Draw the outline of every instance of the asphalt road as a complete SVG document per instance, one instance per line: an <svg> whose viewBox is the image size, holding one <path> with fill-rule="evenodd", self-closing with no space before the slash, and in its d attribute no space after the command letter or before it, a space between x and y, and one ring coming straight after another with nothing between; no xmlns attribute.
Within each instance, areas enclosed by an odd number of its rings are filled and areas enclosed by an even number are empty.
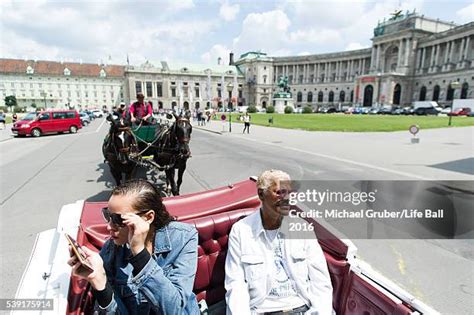
<svg viewBox="0 0 474 315"><path fill-rule="evenodd" d="M15 138L0 142L1 207L0 268L2 282L0 298L13 297L20 278L29 257L36 233L55 227L61 206L82 199L93 201L107 200L113 184L108 168L103 162L100 145L108 127L103 120L97 120L74 135L66 134L32 138ZM270 168L286 170L294 179L358 180L363 179L408 179L404 176L358 165L352 165L332 159L317 158L303 154L286 145L289 139L276 139L269 145L244 136L223 136L194 129L191 143L192 157L189 161L181 192L188 193L217 187L248 178ZM445 314L468 314L474 309L473 300L474 253L472 240L353 240L359 250L359 256L383 274L428 304Z"/></svg>

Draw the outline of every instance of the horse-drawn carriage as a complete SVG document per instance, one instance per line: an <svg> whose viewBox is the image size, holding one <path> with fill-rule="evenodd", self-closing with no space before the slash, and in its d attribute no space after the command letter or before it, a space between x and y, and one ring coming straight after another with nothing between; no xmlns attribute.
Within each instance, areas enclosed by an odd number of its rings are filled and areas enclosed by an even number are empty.
<svg viewBox="0 0 474 315"><path fill-rule="evenodd" d="M38 236L26 271L20 283L16 298L30 298L53 299L54 311L49 312L45 311L41 314L92 314L94 301L89 283L71 276L71 267L66 263L69 256L67 244L64 233L72 234L80 244L98 251L103 245L108 235L106 224L101 215L100 209L108 202L89 202L79 201L74 204L64 206L60 213L57 228L41 232ZM209 314L225 314L224 262L226 258L228 235L234 223L257 210L260 205L254 180L250 179L235 184L207 191L180 196L163 198L168 211L180 221L186 222L195 226L199 235L197 270L194 285L194 292L201 305L207 305ZM314 231L323 250L330 274L333 290L333 308L336 314L350 315L363 314L439 314L437 312L386 278L376 272L368 265L357 258L357 249L350 240L338 238L333 230L323 222L314 222Z"/></svg>
<svg viewBox="0 0 474 315"><path fill-rule="evenodd" d="M138 166L157 173L164 171L166 175L167 191L174 195L178 195L187 160L191 155L189 144L192 128L189 119L168 114L154 120L151 124L141 121L137 124L131 124L116 116L110 114L107 118L110 124L109 132L105 137L102 149L105 160L109 165L113 177L118 185L122 182L122 174L124 173L127 180L133 177ZM174 179L176 168L178 172L178 181Z"/></svg>

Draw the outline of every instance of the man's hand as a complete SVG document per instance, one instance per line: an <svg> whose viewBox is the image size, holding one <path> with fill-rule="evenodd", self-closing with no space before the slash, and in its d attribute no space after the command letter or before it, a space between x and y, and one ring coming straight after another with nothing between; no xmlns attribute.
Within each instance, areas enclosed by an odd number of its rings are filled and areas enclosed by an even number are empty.
<svg viewBox="0 0 474 315"><path fill-rule="evenodd" d="M132 213L122 214L123 223L126 224L129 230L128 236L128 240L132 253L134 256L141 252L145 247L145 243L148 232L150 228L150 224L142 218L136 214Z"/></svg>
<svg viewBox="0 0 474 315"><path fill-rule="evenodd" d="M136 122L136 118L132 116L131 118L131 122L134 122L132 123Z"/></svg>
<svg viewBox="0 0 474 315"><path fill-rule="evenodd" d="M103 265L103 261L100 255L86 247L85 246L81 247L83 253L89 263L92 267L94 271L89 273L81 264L78 259L73 253L71 247L69 246L70 255L72 255L68 261L68 265L72 266L72 273L73 275L86 280L91 284L93 288L99 291L103 290L106 286L107 280L106 274Z"/></svg>

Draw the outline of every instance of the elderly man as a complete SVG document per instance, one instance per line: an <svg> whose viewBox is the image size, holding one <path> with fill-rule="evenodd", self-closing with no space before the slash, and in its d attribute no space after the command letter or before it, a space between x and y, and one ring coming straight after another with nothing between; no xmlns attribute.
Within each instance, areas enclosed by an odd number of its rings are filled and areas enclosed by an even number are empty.
<svg viewBox="0 0 474 315"><path fill-rule="evenodd" d="M228 250L225 267L225 279L227 314L270 314L275 315L290 314L294 315L311 314L327 315L332 313L332 287L326 261L321 248L315 238L309 239L295 239L287 228L287 224L282 225L283 221L300 220L293 218L286 218L289 213L289 194L291 190L289 174L276 170L262 172L257 181L258 195L262 204L260 210L234 224L228 239Z"/></svg>

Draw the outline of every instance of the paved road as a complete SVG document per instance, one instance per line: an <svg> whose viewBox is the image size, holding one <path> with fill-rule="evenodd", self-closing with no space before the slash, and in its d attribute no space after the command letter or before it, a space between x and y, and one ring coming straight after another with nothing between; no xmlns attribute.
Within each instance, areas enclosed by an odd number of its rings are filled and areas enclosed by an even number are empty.
<svg viewBox="0 0 474 315"><path fill-rule="evenodd" d="M27 261L36 232L55 227L60 206L80 199L95 200L107 200L112 186L112 178L103 162L100 149L102 140L107 128L102 124L103 120L97 120L74 136L68 134L42 137L37 139L28 138L12 139L0 142L1 206L1 235L0 242L2 285L1 297L12 297ZM252 127L253 135L221 135L195 129L191 145L193 155L189 162L182 189L184 193L217 187L258 174L264 169L273 168L286 170L295 179L410 179L425 178L433 174L442 178L473 178L462 166L462 172L429 167L422 163L412 163L411 159L422 159L417 156L407 157L402 164L411 165L394 165L393 149L388 141L383 142L374 135L330 134L321 135L295 131L277 130L261 127L263 131L259 133ZM447 314L468 314L473 308L473 241L397 240L355 240L361 257L382 273L430 305ZM461 136L454 139L458 145L438 144L459 150L454 154L450 152L431 152L408 146L406 140L401 144L396 144L397 134L386 134L395 145L408 150L422 150L418 153L428 152L428 162L441 164L472 157L472 142L469 156L467 142L472 135L472 129L465 129L465 133L453 129L456 134L460 132ZM435 140L426 136L423 142L436 146ZM366 150L365 160L357 157L363 155L359 150ZM372 137L372 151L367 140ZM360 146L353 145L359 139Z"/></svg>

